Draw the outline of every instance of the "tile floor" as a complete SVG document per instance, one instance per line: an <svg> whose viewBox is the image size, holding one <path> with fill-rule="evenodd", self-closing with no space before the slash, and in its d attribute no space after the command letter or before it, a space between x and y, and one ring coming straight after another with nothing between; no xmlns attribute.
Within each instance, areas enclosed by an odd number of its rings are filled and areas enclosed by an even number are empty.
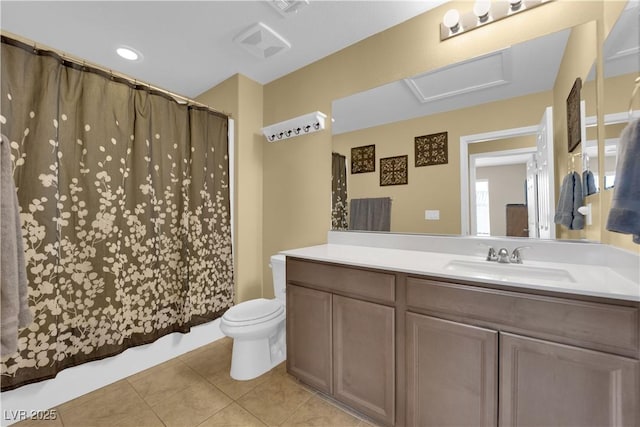
<svg viewBox="0 0 640 427"><path fill-rule="evenodd" d="M337 405L323 396L306 387L287 374L284 363L258 378L250 381L234 381L229 374L231 359L232 339L224 338L215 342L63 404L55 408L58 416L56 420L46 421L27 420L13 425L17 427L147 427L157 427L296 426L364 427L373 425Z"/></svg>

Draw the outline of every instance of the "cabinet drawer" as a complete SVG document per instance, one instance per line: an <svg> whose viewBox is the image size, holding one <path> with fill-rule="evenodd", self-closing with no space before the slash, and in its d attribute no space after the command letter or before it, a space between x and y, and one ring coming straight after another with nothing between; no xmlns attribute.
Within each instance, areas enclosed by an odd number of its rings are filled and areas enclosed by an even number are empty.
<svg viewBox="0 0 640 427"><path fill-rule="evenodd" d="M639 354L639 324L637 308L506 291L463 285L439 282L432 280L410 277L407 281L407 305L411 308L463 317L468 320L475 320L493 325L497 328L521 332L531 335L638 358Z"/></svg>
<svg viewBox="0 0 640 427"><path fill-rule="evenodd" d="M336 292L388 302L395 302L395 275L378 272L347 267L342 267L295 259L287 257L286 266L286 277L288 282L308 285Z"/></svg>

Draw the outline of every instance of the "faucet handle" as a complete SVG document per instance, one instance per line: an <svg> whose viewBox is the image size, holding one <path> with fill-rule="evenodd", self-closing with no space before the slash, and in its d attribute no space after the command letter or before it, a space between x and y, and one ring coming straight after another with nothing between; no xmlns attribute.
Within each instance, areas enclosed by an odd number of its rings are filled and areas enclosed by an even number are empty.
<svg viewBox="0 0 640 427"><path fill-rule="evenodd" d="M528 249L531 247L527 246L520 246L522 247L518 247L514 248L510 257L510 262L513 263L522 264L522 260L521 251L524 249Z"/></svg>
<svg viewBox="0 0 640 427"><path fill-rule="evenodd" d="M488 261L497 261L498 257L498 256L495 249L493 247L489 247L488 252L486 259Z"/></svg>

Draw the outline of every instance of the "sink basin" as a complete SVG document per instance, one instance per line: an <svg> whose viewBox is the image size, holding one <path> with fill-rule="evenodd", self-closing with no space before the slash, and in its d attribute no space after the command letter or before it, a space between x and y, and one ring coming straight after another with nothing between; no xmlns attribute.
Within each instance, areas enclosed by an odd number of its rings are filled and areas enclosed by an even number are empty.
<svg viewBox="0 0 640 427"><path fill-rule="evenodd" d="M503 264L494 262L482 261L471 261L455 260L450 262L445 266L445 270L476 277L482 277L496 280L517 282L528 279L555 281L564 282L575 282L575 280L568 271L561 269L527 266L516 264Z"/></svg>

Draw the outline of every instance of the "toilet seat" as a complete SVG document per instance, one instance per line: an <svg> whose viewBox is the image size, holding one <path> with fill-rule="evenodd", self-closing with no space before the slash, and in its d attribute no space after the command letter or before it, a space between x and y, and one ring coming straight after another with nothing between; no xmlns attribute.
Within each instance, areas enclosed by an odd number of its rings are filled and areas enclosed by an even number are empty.
<svg viewBox="0 0 640 427"><path fill-rule="evenodd" d="M274 299L269 299L260 298L252 300L246 301L232 307L223 314L222 320L231 326L248 326L263 323L282 315L284 312L284 307L281 301Z"/></svg>

